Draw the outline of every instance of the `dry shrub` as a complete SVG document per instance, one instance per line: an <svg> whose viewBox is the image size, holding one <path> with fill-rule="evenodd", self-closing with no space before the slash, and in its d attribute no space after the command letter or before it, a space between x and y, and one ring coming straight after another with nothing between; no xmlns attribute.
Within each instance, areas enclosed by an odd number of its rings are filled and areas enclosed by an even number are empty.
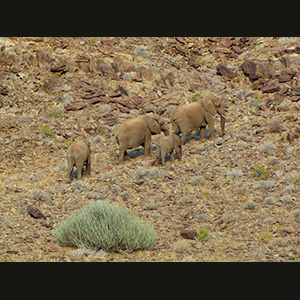
<svg viewBox="0 0 300 300"><path fill-rule="evenodd" d="M53 234L57 239L58 243L62 246L73 246L81 248L86 248L94 250L102 249L106 251L118 251L123 250L128 252L141 249L146 249L154 245L156 239L156 235L153 227L139 220L136 216L132 215L128 209L100 201L96 201L78 211L53 229Z"/></svg>

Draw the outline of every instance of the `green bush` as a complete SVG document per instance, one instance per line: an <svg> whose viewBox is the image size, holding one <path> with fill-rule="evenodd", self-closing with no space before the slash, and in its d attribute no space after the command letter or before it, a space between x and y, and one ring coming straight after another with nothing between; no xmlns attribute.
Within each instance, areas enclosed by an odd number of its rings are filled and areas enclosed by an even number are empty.
<svg viewBox="0 0 300 300"><path fill-rule="evenodd" d="M256 166L252 166L252 171L251 176L259 180L265 180L267 177L269 172L264 166L260 165L254 165Z"/></svg>
<svg viewBox="0 0 300 300"><path fill-rule="evenodd" d="M53 134L53 128L49 125L44 125L40 127L40 132L43 137L51 137Z"/></svg>
<svg viewBox="0 0 300 300"><path fill-rule="evenodd" d="M203 242L204 243L210 239L210 238L208 230L204 228L200 228L197 232L197 238L198 240Z"/></svg>
<svg viewBox="0 0 300 300"><path fill-rule="evenodd" d="M57 239L60 246L73 246L81 248L83 247L94 250L102 249L106 251L114 251L123 250L128 252L141 249L146 249L154 245L156 241L156 235L153 227L143 222L131 213L128 209L100 201L96 201L78 211L53 229L53 234Z"/></svg>
<svg viewBox="0 0 300 300"><path fill-rule="evenodd" d="M67 149L70 145L74 143L73 137L72 139L66 142L64 147Z"/></svg>

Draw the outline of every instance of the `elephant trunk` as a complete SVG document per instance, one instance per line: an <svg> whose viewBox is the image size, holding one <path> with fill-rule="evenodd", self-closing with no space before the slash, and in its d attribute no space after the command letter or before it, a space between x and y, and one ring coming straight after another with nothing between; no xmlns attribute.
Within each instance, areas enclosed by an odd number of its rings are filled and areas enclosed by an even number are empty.
<svg viewBox="0 0 300 300"><path fill-rule="evenodd" d="M217 111L220 116L221 133L222 136L224 136L225 132L225 128L226 114L225 110L223 106L224 105L221 105L218 110L219 111Z"/></svg>

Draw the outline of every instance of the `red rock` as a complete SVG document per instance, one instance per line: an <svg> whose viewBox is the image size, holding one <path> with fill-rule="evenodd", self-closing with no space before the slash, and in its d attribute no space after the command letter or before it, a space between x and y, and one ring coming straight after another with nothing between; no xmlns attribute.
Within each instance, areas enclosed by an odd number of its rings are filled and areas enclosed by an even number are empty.
<svg viewBox="0 0 300 300"><path fill-rule="evenodd" d="M278 113L279 112L289 111L291 109L287 106L279 106L277 109Z"/></svg>
<svg viewBox="0 0 300 300"><path fill-rule="evenodd" d="M96 97L97 98L92 98L88 100L87 99L87 103L91 105L101 102L101 99Z"/></svg>
<svg viewBox="0 0 300 300"><path fill-rule="evenodd" d="M258 78L256 74L256 63L252 61L248 60L247 60L242 63L241 67L245 75L249 77L249 78L253 80Z"/></svg>
<svg viewBox="0 0 300 300"><path fill-rule="evenodd" d="M111 93L110 92L109 97L115 98L116 97L120 97L122 95L121 91L115 91Z"/></svg>
<svg viewBox="0 0 300 300"><path fill-rule="evenodd" d="M105 92L101 91L100 91L87 95L85 95L80 98L84 99L89 99L97 97L104 96L106 95Z"/></svg>
<svg viewBox="0 0 300 300"><path fill-rule="evenodd" d="M103 120L107 125L111 126L117 123L118 121L118 120L117 116L113 115L111 115L104 117Z"/></svg>
<svg viewBox="0 0 300 300"><path fill-rule="evenodd" d="M188 64L191 66L195 68L198 68L199 67L199 63L194 59L190 57L189 59L188 57Z"/></svg>
<svg viewBox="0 0 300 300"><path fill-rule="evenodd" d="M293 102L298 102L300 100L300 96L293 96L289 99Z"/></svg>
<svg viewBox="0 0 300 300"><path fill-rule="evenodd" d="M243 53L243 50L239 47L235 45L233 47L232 45L232 49L236 54L240 55L239 54Z"/></svg>
<svg viewBox="0 0 300 300"><path fill-rule="evenodd" d="M221 40L221 44L222 44L226 47L228 48L229 47L232 45L232 42L230 38L228 37L222 37Z"/></svg>
<svg viewBox="0 0 300 300"><path fill-rule="evenodd" d="M276 105L278 105L282 102L284 98L283 97L280 93L276 93L272 99L271 102Z"/></svg>
<svg viewBox="0 0 300 300"><path fill-rule="evenodd" d="M185 239L196 239L197 237L197 232L195 230L191 229L183 229L180 233L181 236Z"/></svg>
<svg viewBox="0 0 300 300"><path fill-rule="evenodd" d="M193 85L192 83L188 89L188 91L193 92L196 90L198 90L202 87L201 86L200 84L193 83Z"/></svg>
<svg viewBox="0 0 300 300"><path fill-rule="evenodd" d="M232 52L230 49L226 48L216 48L215 51L216 52L227 54L231 54Z"/></svg>
<svg viewBox="0 0 300 300"><path fill-rule="evenodd" d="M181 37L175 37L176 40L183 44L185 44L185 42L183 38Z"/></svg>
<svg viewBox="0 0 300 300"><path fill-rule="evenodd" d="M28 206L27 208L27 212L29 213L31 217L38 219L41 218L45 219L45 217L43 213L37 208L33 206Z"/></svg>
<svg viewBox="0 0 300 300"><path fill-rule="evenodd" d="M56 65L50 68L50 71L53 72L60 72L62 74L67 72L68 71L68 67L67 69L66 64L60 64Z"/></svg>
<svg viewBox="0 0 300 300"><path fill-rule="evenodd" d="M174 66L178 71L180 69L180 65L178 63L174 62L170 65Z"/></svg>
<svg viewBox="0 0 300 300"><path fill-rule="evenodd" d="M136 108L135 107L131 102L117 99L111 99L110 102L115 103L117 103L125 107L132 109Z"/></svg>
<svg viewBox="0 0 300 300"><path fill-rule="evenodd" d="M300 85L295 85L297 86L293 86L291 90L292 94L296 95L300 95Z"/></svg>
<svg viewBox="0 0 300 300"><path fill-rule="evenodd" d="M138 107L142 105L144 101L142 97L140 96L133 96L132 99L132 104L136 107Z"/></svg>
<svg viewBox="0 0 300 300"><path fill-rule="evenodd" d="M225 66L221 64L220 63L217 67L217 74L222 76L227 77L231 79L235 77L235 73L232 70Z"/></svg>
<svg viewBox="0 0 300 300"><path fill-rule="evenodd" d="M68 111L70 110L77 111L75 110L80 110L86 107L88 105L85 103L77 103L73 104L68 104L63 107Z"/></svg>
<svg viewBox="0 0 300 300"><path fill-rule="evenodd" d="M294 78L295 73L291 72L290 72L283 70L279 76L278 81L279 79L279 83L286 82L292 80L293 76Z"/></svg>
<svg viewBox="0 0 300 300"><path fill-rule="evenodd" d="M246 60L242 63L241 67L245 75L249 77L252 80L256 80L260 78L268 79L274 76L274 69L271 64L270 62L266 61L261 62L252 60Z"/></svg>
<svg viewBox="0 0 300 300"><path fill-rule="evenodd" d="M52 93L58 92L63 90L65 85L64 80L60 77L56 76L52 76L48 81L43 84L43 89L49 93L54 94Z"/></svg>
<svg viewBox="0 0 300 300"><path fill-rule="evenodd" d="M36 50L36 51L38 62L38 64L40 68L45 68L49 67L54 60L54 58L49 54L40 49Z"/></svg>
<svg viewBox="0 0 300 300"><path fill-rule="evenodd" d="M262 87L262 91L265 93L272 93L280 91L280 86L278 84L277 79L276 81L272 81L267 83Z"/></svg>
<svg viewBox="0 0 300 300"><path fill-rule="evenodd" d="M175 47L176 49L179 53L180 54L183 56L187 56L188 52L188 48L186 46L176 45Z"/></svg>
<svg viewBox="0 0 300 300"><path fill-rule="evenodd" d="M123 113L130 113L130 109L127 108L123 106L119 106L119 110Z"/></svg>

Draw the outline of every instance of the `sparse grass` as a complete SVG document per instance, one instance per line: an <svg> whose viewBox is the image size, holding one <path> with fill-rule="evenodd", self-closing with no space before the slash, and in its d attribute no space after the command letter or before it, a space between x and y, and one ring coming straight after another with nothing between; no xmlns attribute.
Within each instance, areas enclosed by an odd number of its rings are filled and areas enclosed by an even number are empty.
<svg viewBox="0 0 300 300"><path fill-rule="evenodd" d="M53 131L54 129L49 125L44 125L40 127L40 132L43 137L51 137L53 135Z"/></svg>
<svg viewBox="0 0 300 300"><path fill-rule="evenodd" d="M276 147L272 141L267 141L265 142L261 145L259 147L259 151L266 153L272 152L276 150Z"/></svg>
<svg viewBox="0 0 300 300"><path fill-rule="evenodd" d="M207 242L210 238L210 236L208 230L204 228L200 228L197 232L197 238L198 240L203 242L203 243Z"/></svg>
<svg viewBox="0 0 300 300"><path fill-rule="evenodd" d="M90 41L94 43L96 43L100 42L100 37L90 37Z"/></svg>
<svg viewBox="0 0 300 300"><path fill-rule="evenodd" d="M49 112L50 116L51 116L55 118L60 118L62 116L63 110L64 109L62 105L54 105L52 106L51 106L50 110L50 114Z"/></svg>
<svg viewBox="0 0 300 300"><path fill-rule="evenodd" d="M136 46L135 51L134 49L134 54L137 55L139 55L143 57L147 57L151 54L145 49L148 49L144 46Z"/></svg>
<svg viewBox="0 0 300 300"><path fill-rule="evenodd" d="M249 200L245 203L244 208L246 210L254 210L256 207L255 203L251 200Z"/></svg>
<svg viewBox="0 0 300 300"><path fill-rule="evenodd" d="M202 60L200 56L198 56L195 61L198 67L200 66L200 67L204 65L204 61Z"/></svg>
<svg viewBox="0 0 300 300"><path fill-rule="evenodd" d="M238 169L232 169L227 172L227 176L233 178L231 179L235 179L242 176L243 174L242 170Z"/></svg>
<svg viewBox="0 0 300 300"><path fill-rule="evenodd" d="M176 241L173 245L173 251L177 253L184 253L189 251L189 243L187 241L183 240L178 240L180 241Z"/></svg>
<svg viewBox="0 0 300 300"><path fill-rule="evenodd" d="M287 148L287 152L288 154L293 156L295 157L299 157L300 152L298 147L296 146L291 147Z"/></svg>
<svg viewBox="0 0 300 300"><path fill-rule="evenodd" d="M256 98L256 100L257 102L262 103L264 101L261 96L260 93Z"/></svg>
<svg viewBox="0 0 300 300"><path fill-rule="evenodd" d="M264 166L260 165L256 165L252 166L252 171L251 176L258 180L265 180L268 176L269 172Z"/></svg>
<svg viewBox="0 0 300 300"><path fill-rule="evenodd" d="M294 171L287 173L283 178L284 183L288 185L289 185L293 184L294 186L299 184L300 182L300 176L298 172L294 170Z"/></svg>
<svg viewBox="0 0 300 300"><path fill-rule="evenodd" d="M64 146L66 149L72 144L73 144L74 141L73 138L72 139L66 142Z"/></svg>
<svg viewBox="0 0 300 300"><path fill-rule="evenodd" d="M126 208L101 201L96 201L82 208L53 229L53 234L57 239L60 246L73 246L81 248L86 248L94 250L102 249L106 251L125 251L129 252L141 249L146 249L154 245L156 241L156 235L153 227L141 221Z"/></svg>
<svg viewBox="0 0 300 300"><path fill-rule="evenodd" d="M223 223L228 224L235 221L237 218L238 217L234 214L230 213L225 213L223 214L221 219Z"/></svg>
<svg viewBox="0 0 300 300"><path fill-rule="evenodd" d="M198 93L196 94L191 97L191 101L194 102L198 101L200 98L200 94Z"/></svg>

